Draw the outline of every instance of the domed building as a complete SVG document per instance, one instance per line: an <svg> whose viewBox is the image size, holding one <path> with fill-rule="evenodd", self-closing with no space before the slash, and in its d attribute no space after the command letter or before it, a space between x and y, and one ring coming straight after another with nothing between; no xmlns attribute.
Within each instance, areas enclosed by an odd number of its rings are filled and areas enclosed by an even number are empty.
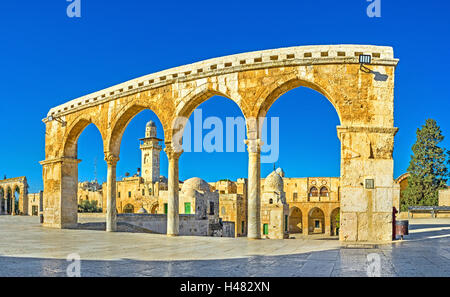
<svg viewBox="0 0 450 297"><path fill-rule="evenodd" d="M288 238L289 234L289 225L288 221L289 213L289 205L287 204L284 189L284 182L282 176L279 174L284 174L281 168L280 168L272 172L265 178L263 186L261 202L261 210L262 236L267 238L278 239Z"/></svg>
<svg viewBox="0 0 450 297"><path fill-rule="evenodd" d="M211 192L210 186L207 182L202 179L197 177L194 177L187 180L185 180L182 186L182 192L185 192L192 189L198 191L205 193L207 192Z"/></svg>
<svg viewBox="0 0 450 297"><path fill-rule="evenodd" d="M194 177L184 181L179 194L179 214L195 214L199 219L211 218L216 215L218 221L219 195L217 192L211 192L210 185L206 181L198 177Z"/></svg>
<svg viewBox="0 0 450 297"><path fill-rule="evenodd" d="M263 187L264 192L274 192L278 193L283 192L284 185L283 180L279 173L275 171L272 171L266 178L264 182L264 189Z"/></svg>

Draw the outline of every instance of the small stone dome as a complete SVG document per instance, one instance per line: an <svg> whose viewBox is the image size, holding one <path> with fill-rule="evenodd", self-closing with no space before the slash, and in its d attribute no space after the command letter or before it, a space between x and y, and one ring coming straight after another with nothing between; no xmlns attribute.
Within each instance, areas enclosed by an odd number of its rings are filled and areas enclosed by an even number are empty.
<svg viewBox="0 0 450 297"><path fill-rule="evenodd" d="M278 168L276 169L276 173L277 173L282 177L286 176L285 175L285 174L282 168Z"/></svg>
<svg viewBox="0 0 450 297"><path fill-rule="evenodd" d="M196 191L210 192L210 186L207 182L202 179L197 177L194 177L184 181L182 188L182 192L186 192L191 189L198 190Z"/></svg>
<svg viewBox="0 0 450 297"><path fill-rule="evenodd" d="M265 180L264 185L264 192L283 192L284 185L283 180L279 173L275 171L274 171L268 175Z"/></svg>
<svg viewBox="0 0 450 297"><path fill-rule="evenodd" d="M146 214L147 212L143 207L141 208L136 212L139 214Z"/></svg>

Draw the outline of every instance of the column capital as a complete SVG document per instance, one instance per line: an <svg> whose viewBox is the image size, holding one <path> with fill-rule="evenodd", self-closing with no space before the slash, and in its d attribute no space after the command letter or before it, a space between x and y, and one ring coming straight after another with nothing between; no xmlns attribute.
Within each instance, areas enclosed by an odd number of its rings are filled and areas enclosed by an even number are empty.
<svg viewBox="0 0 450 297"><path fill-rule="evenodd" d="M244 142L247 146L247 149L249 153L260 153L261 151L261 146L263 145L263 141L260 139L248 139L244 140Z"/></svg>
<svg viewBox="0 0 450 297"><path fill-rule="evenodd" d="M171 142L165 142L166 146L164 150L169 160L175 159L179 159L179 158L183 152L183 149L179 150L175 148L173 148L172 144L171 146Z"/></svg>
<svg viewBox="0 0 450 297"><path fill-rule="evenodd" d="M120 159L120 158L111 153L106 153L105 156L105 160L109 166L113 166L117 164L117 163Z"/></svg>

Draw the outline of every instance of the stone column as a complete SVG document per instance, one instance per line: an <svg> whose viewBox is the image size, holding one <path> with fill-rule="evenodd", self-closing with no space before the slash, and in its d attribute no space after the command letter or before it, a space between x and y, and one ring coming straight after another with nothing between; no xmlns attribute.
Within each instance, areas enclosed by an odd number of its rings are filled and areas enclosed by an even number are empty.
<svg viewBox="0 0 450 297"><path fill-rule="evenodd" d="M179 233L179 158L183 151L176 151L171 145L171 143L166 143L165 151L167 155L169 163L168 172L168 199L167 222L167 236L177 236Z"/></svg>
<svg viewBox="0 0 450 297"><path fill-rule="evenodd" d="M331 213L326 214L324 210L324 227L325 235L330 236L331 236Z"/></svg>
<svg viewBox="0 0 450 297"><path fill-rule="evenodd" d="M302 210L302 234L305 235L309 235L309 210L307 209L303 212Z"/></svg>
<svg viewBox="0 0 450 297"><path fill-rule="evenodd" d="M248 171L248 221L247 225L248 231L247 235L248 239L261 239L261 214L260 185L261 181L260 166L260 151L261 143L260 139L247 139L246 143L248 147L249 158Z"/></svg>
<svg viewBox="0 0 450 297"><path fill-rule="evenodd" d="M4 214L5 213L4 209L5 205L4 194L2 196L0 193L0 214Z"/></svg>
<svg viewBox="0 0 450 297"><path fill-rule="evenodd" d="M14 216L15 216L15 190L12 190L11 193L11 215Z"/></svg>
<svg viewBox="0 0 450 297"><path fill-rule="evenodd" d="M117 229L117 220L116 197L116 165L120 158L108 153L105 159L107 163L107 202L106 225L106 232L115 232Z"/></svg>

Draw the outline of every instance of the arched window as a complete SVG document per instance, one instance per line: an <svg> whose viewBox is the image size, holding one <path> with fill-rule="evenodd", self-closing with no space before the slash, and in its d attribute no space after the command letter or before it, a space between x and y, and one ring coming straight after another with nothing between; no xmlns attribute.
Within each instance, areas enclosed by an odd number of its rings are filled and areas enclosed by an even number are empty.
<svg viewBox="0 0 450 297"><path fill-rule="evenodd" d="M329 193L327 187L323 186L325 187L321 187L320 192L320 196L323 197L328 197Z"/></svg>
<svg viewBox="0 0 450 297"><path fill-rule="evenodd" d="M318 189L316 187L312 187L310 190L309 196L312 197L317 197L318 195Z"/></svg>
<svg viewBox="0 0 450 297"><path fill-rule="evenodd" d="M131 204L127 204L123 209L123 213L134 213L134 206Z"/></svg>
<svg viewBox="0 0 450 297"><path fill-rule="evenodd" d="M273 204L273 199L270 199L269 202L269 204Z"/></svg>

